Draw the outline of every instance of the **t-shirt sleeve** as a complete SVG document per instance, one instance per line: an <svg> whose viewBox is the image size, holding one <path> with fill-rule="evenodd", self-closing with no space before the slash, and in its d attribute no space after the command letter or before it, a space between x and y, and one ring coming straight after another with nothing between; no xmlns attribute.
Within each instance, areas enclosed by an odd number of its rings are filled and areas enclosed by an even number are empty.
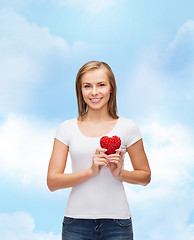
<svg viewBox="0 0 194 240"><path fill-rule="evenodd" d="M129 121L128 122L128 123L126 127L126 144L127 148L142 138L142 135L140 130L138 126L131 120Z"/></svg>
<svg viewBox="0 0 194 240"><path fill-rule="evenodd" d="M70 138L70 127L68 123L68 121L64 121L66 122L61 123L58 128L57 127L56 133L54 138L60 141L66 145L69 146Z"/></svg>

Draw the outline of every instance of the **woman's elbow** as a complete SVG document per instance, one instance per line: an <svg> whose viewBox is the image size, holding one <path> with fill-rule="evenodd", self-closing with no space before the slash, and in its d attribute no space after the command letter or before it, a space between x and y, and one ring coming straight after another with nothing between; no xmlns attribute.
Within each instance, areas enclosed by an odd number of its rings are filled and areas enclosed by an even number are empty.
<svg viewBox="0 0 194 240"><path fill-rule="evenodd" d="M53 182L53 178L49 176L47 176L47 185L48 189L52 192L56 191L56 187L55 189Z"/></svg>
<svg viewBox="0 0 194 240"><path fill-rule="evenodd" d="M144 177L143 181L141 185L146 186L151 182L151 172L146 172L145 176Z"/></svg>
<svg viewBox="0 0 194 240"><path fill-rule="evenodd" d="M147 172L144 180L145 180L143 184L141 185L146 186L151 182L151 172L149 172L151 171Z"/></svg>

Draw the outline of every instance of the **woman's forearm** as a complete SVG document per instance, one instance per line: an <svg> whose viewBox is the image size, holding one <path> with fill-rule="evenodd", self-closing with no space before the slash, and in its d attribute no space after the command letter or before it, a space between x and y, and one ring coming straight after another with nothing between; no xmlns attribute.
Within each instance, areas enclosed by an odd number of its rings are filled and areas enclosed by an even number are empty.
<svg viewBox="0 0 194 240"><path fill-rule="evenodd" d="M122 169L118 178L121 181L133 184L139 184L145 186L150 183L151 177L151 173L149 171L139 170L129 171Z"/></svg>
<svg viewBox="0 0 194 240"><path fill-rule="evenodd" d="M80 184L88 180L93 177L93 174L91 168L88 168L74 173L70 173L66 174L62 173L55 173L51 175L48 175L47 180L47 184L50 191L55 191L59 189L67 188L75 186Z"/></svg>

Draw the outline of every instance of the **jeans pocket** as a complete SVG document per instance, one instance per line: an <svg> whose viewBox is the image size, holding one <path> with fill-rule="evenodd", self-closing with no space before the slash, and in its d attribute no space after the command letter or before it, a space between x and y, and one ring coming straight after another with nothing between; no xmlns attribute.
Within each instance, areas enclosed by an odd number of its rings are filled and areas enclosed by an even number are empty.
<svg viewBox="0 0 194 240"><path fill-rule="evenodd" d="M131 218L127 219L115 219L115 221L117 224L118 225L121 227L127 228L128 227L132 226L132 222Z"/></svg>
<svg viewBox="0 0 194 240"><path fill-rule="evenodd" d="M68 217L64 217L63 221L63 225L68 225L72 224L75 220L75 218Z"/></svg>

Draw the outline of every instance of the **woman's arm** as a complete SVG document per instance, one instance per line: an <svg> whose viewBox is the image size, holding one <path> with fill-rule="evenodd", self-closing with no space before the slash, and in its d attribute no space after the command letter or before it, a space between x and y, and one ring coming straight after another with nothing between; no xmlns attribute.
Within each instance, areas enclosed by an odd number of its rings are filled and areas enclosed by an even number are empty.
<svg viewBox="0 0 194 240"><path fill-rule="evenodd" d="M66 165L69 147L64 144L58 140L56 138L54 141L53 149L48 169L47 180L47 184L50 191L56 191L56 190L75 186L84 182L97 175L99 172L102 166L107 166L108 163L102 153L99 158L100 151L104 151L106 151L101 149L99 152L97 149L93 159L93 163L91 168L88 168L74 173L64 174L64 172Z"/></svg>
<svg viewBox="0 0 194 240"><path fill-rule="evenodd" d="M142 139L141 139L126 149L130 157L134 171L129 171L122 169L123 161L122 153L121 151L123 150L120 150L120 156L115 156L113 161L110 161L116 164L116 168L112 166L112 172L115 177L119 180L125 182L133 184L147 185L150 182L151 178L151 173L147 157L145 153L145 152Z"/></svg>
<svg viewBox="0 0 194 240"><path fill-rule="evenodd" d="M120 180L128 183L144 185L144 186L150 183L151 179L151 172L146 154L145 153L145 152L142 139L141 139L135 143L129 147L128 146L127 151L131 160L131 161L134 171L129 171L122 169L120 175Z"/></svg>

